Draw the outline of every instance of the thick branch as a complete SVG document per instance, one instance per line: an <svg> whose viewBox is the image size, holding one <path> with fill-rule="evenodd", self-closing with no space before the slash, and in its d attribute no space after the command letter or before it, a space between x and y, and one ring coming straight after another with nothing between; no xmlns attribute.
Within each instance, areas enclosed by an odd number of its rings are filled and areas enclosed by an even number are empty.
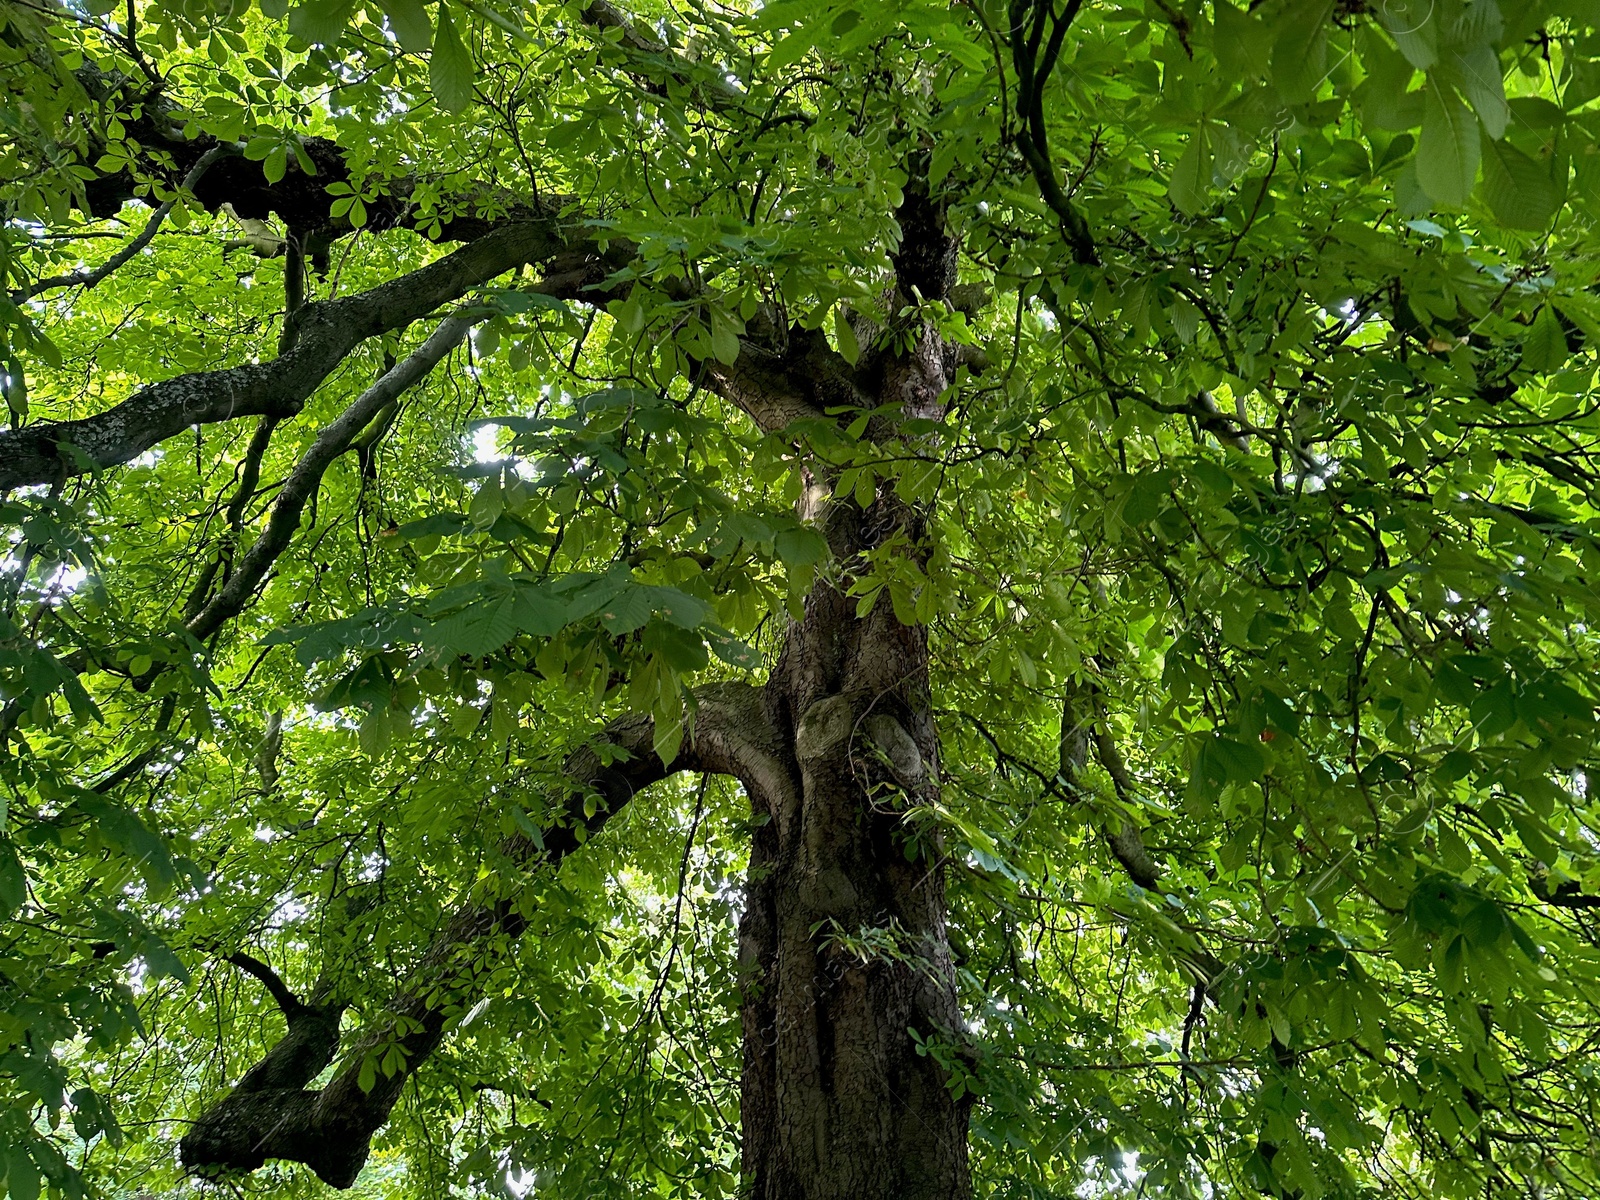
<svg viewBox="0 0 1600 1200"><path fill-rule="evenodd" d="M1120 801L1130 803L1137 790L1111 734L1104 703L1097 689L1092 685L1068 691L1064 701L1061 734L1061 774L1071 784L1081 775L1091 746L1110 778ZM1110 851L1131 880L1148 891L1163 893L1162 871L1144 844L1139 828L1122 813L1102 823L1102 834ZM1209 994L1225 965L1189 932L1181 932L1182 943L1174 947L1178 961L1192 979L1197 990L1185 1028L1186 1047L1205 995ZM1176 934L1181 928L1162 916Z"/></svg>
<svg viewBox="0 0 1600 1200"><path fill-rule="evenodd" d="M1160 885L1161 870L1150 855L1137 826L1125 816L1106 826L1106 835L1113 854L1136 884L1150 890L1157 890ZM1095 721L1094 738L1097 757L1111 778L1119 800L1125 803L1131 802L1134 792L1133 782L1103 719Z"/></svg>
<svg viewBox="0 0 1600 1200"><path fill-rule="evenodd" d="M341 146L321 137L303 137L299 142L315 173L302 171L296 154L281 179L270 184L258 163L240 158L226 163L193 191L198 202L214 213L226 202L240 218L263 219L275 213L304 248L355 232L351 225L331 219L327 184L348 181L351 175ZM648 91L665 95L665 79L696 88L700 102L714 108L738 108L748 99L720 68L692 60L653 38L608 0L591 0L577 15L607 42L614 44L631 60L629 73L644 80ZM140 115L123 114L130 141L168 157L180 173L220 144L208 135L185 140L171 102L158 94L126 97ZM547 209L523 195L496 193L489 209L505 215L486 219L468 212L444 219L435 237L443 241L472 241L504 225L536 219ZM405 176L387 181L382 193L365 201L368 229L431 228L437 215L419 213L411 201L418 179ZM109 217L136 195L139 178L125 170L90 180L85 188L92 216ZM79 69L78 78L90 92L108 97L122 90L122 84L92 65ZM153 158L142 167L147 173L164 174ZM784 119L810 123L805 113L789 112Z"/></svg>
<svg viewBox="0 0 1600 1200"><path fill-rule="evenodd" d="M1529 875L1529 889L1539 900L1557 907L1577 910L1600 909L1600 896L1583 894L1580 884L1576 881L1564 881L1553 884L1547 875Z"/></svg>
<svg viewBox="0 0 1600 1200"><path fill-rule="evenodd" d="M355 346L372 336L402 327L513 268L553 256L565 247L555 217L544 220L505 226L420 269L358 295L304 306L296 316L297 337L290 352L270 362L191 374L152 384L106 412L75 420L43 423L0 433L0 490L52 482L92 470L121 464L190 426L254 415L283 417L295 414L319 384Z"/></svg>
<svg viewBox="0 0 1600 1200"><path fill-rule="evenodd" d="M225 960L259 980L272 996L286 1017L291 1017L304 1007L304 1003L289 989L282 979L269 965L245 953L237 952L225 956Z"/></svg>
<svg viewBox="0 0 1600 1200"><path fill-rule="evenodd" d="M493 935L515 939L528 923L512 898L487 902L469 902L456 912L415 966L411 982L384 1014L356 1036L342 1068L322 1091L303 1091L304 1083L333 1061L336 1044L301 1082L288 1086L252 1084L256 1072L199 1118L180 1144L183 1163L193 1171L254 1170L271 1158L303 1163L334 1187L351 1187L364 1163L372 1135L383 1126L407 1079L444 1039L452 1020L475 1000L484 942ZM649 717L629 717L610 723L600 741L611 749L585 748L571 755L564 769L570 788L557 816L537 837L516 836L500 847L507 857L522 867L554 867L596 833L642 789L682 770L732 774L757 787L786 786L782 755L764 716L759 693L745 684L722 684L697 690L694 732L673 764L664 764L652 750L654 724ZM396 1045L405 1059L403 1068L390 1075L379 1072L369 1091L361 1088L362 1063L370 1056L385 1055ZM275 1046L256 1071L279 1053Z"/></svg>
<svg viewBox="0 0 1600 1200"><path fill-rule="evenodd" d="M1013 65L1019 80L1017 105L1023 126L1013 139L1034 177L1043 198L1056 215L1065 238L1077 263L1092 266L1100 261L1089 225L1063 190L1050 153L1043 103L1044 87L1055 66L1067 32L1081 8L1081 0L1069 0L1061 16L1054 15L1053 0L1011 0ZM1047 15L1051 26L1050 39L1041 50Z"/></svg>
<svg viewBox="0 0 1600 1200"><path fill-rule="evenodd" d="M275 561L289 545L305 509L329 465L344 452L378 412L429 373L437 363L463 340L474 321L461 317L447 317L418 349L393 367L322 430L285 481L274 504L266 526L221 591L187 623L188 631L202 641L242 610Z"/></svg>
<svg viewBox="0 0 1600 1200"><path fill-rule="evenodd" d="M762 430L773 433L801 420L826 419L828 410L854 409L870 406L848 363L828 345L822 332L794 327L782 334L774 330L752 329L753 337L741 340L739 355L731 365L710 358L701 363L703 383L746 413Z"/></svg>
<svg viewBox="0 0 1600 1200"><path fill-rule="evenodd" d="M1119 800L1128 803L1136 792L1133 783L1106 726L1102 704L1092 688L1069 691L1064 701L1060 742L1060 768L1062 777L1073 785L1080 778L1092 745L1102 766L1110 776ZM1159 891L1161 869L1150 856L1136 825L1124 815L1119 814L1102 825L1102 833L1112 854L1134 882L1147 890Z"/></svg>

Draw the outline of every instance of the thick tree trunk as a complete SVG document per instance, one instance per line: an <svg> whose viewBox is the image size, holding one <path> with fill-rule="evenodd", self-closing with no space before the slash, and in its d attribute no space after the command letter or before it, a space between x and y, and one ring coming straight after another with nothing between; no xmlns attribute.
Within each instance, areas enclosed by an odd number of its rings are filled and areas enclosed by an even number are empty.
<svg viewBox="0 0 1600 1200"><path fill-rule="evenodd" d="M799 786L776 798L756 797L757 815L770 818L755 834L739 942L744 973L743 1163L756 1200L954 1200L969 1193L966 1103L952 1098L943 1069L912 1038L961 1035L936 846L916 843L905 820L907 805L926 802L935 788L936 746L926 687L926 653L921 631L896 627L887 604L865 622L854 621L853 602L826 588L812 597L806 621L793 633L783 673L768 691L775 722L791 721Z"/></svg>
<svg viewBox="0 0 1600 1200"><path fill-rule="evenodd" d="M931 708L926 629L901 625L886 597L860 618L853 598L822 582L813 591L766 689L769 723L792 740L794 785L775 795L751 794L757 820L739 940L744 979L742 1108L744 1173L755 1200L958 1200L969 1195L968 1101L953 1098L944 1069L918 1046L917 1037L959 1042L963 1037L946 926L946 907L939 845L906 816L938 795L938 741ZM926 520L884 481L865 509L848 500L819 513L837 561L854 570L863 553L899 537L905 553L920 557ZM873 383L878 404L894 404L907 418L938 419L954 359L932 329L922 329L912 352L879 358ZM913 192L900 212L904 238L895 264L900 295L943 298L954 281L954 250L937 207ZM895 436L893 425L868 431L874 438Z"/></svg>
<svg viewBox="0 0 1600 1200"><path fill-rule="evenodd" d="M948 940L940 846L929 828L908 818L938 797L938 741L932 714L926 629L900 623L887 597L858 617L855 599L827 579L814 588L762 693L731 683L699 689L694 734L670 768L654 757L648 719L624 718L606 732L631 755L608 764L588 751L571 762L575 805L536 842L517 838L505 851L518 861L554 863L578 847L577 825L594 832L640 789L680 769L739 777L757 816L740 937L743 974L743 1166L754 1200L964 1200L969 1195L968 1102L952 1096L947 1072L922 1044L930 1038L960 1048L963 1036ZM183 1162L198 1173L255 1168L268 1158L303 1162L334 1187L351 1186L406 1079L429 1057L475 992L473 964L488 933L520 934L523 923L510 906L467 904L424 956L415 979L391 1007L412 1032L400 1037L391 1015L359 1034L344 1069L320 1092L306 1086L336 1054L337 1037L292 1034L264 1065L201 1115L182 1142ZM957 353L923 318L917 300L944 300L955 280L956 244L914 173L900 211L890 331L857 328L866 353L849 365L816 330L763 328L730 365L706 361L704 379L770 433L847 410L878 412L866 429L870 440L888 447L907 435L885 409L915 421L919 439L940 420ZM887 548L920 564L925 551L926 514L898 497L893 478L881 479L874 495L828 503L826 470L818 463L807 514L826 532L836 570L861 572L871 551ZM365 1052L395 1041L406 1051L404 1069L363 1089L359 1067ZM584 813L582 792L593 789L606 800L596 812Z"/></svg>

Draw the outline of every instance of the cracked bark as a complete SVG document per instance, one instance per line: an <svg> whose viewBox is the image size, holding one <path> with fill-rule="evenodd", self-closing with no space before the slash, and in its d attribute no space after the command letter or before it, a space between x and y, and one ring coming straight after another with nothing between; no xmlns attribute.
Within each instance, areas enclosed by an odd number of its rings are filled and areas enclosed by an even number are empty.
<svg viewBox="0 0 1600 1200"><path fill-rule="evenodd" d="M780 793L751 796L756 812L769 818L754 831L740 936L743 999L742 1154L746 1184L755 1200L958 1200L970 1194L967 1141L968 1101L953 1099L944 1070L912 1037L951 1041L960 1054L962 1033L947 931L938 839L913 840L906 813L937 798L940 748L932 711L926 629L901 624L885 602L858 618L855 599L823 581L807 597L803 618L793 623L764 695L772 723L791 748L792 783ZM908 353L867 355L851 378L869 406L895 405L906 418L939 420L956 354L924 327ZM894 259L900 296L944 299L954 281L955 249L939 207L913 185L898 216L904 238ZM905 504L886 483L864 507L847 498L816 514L839 561L848 565L892 539L903 538L920 558L928 514ZM844 949L837 936L865 930L891 935L900 954L862 959Z"/></svg>

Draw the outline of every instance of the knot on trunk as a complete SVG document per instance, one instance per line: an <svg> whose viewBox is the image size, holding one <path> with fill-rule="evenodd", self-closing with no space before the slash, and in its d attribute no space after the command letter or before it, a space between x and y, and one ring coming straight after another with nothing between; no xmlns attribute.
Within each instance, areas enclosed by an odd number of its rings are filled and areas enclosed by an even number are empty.
<svg viewBox="0 0 1600 1200"><path fill-rule="evenodd" d="M179 1143L182 1165L204 1178L257 1170L268 1158L304 1162L324 1182L341 1189L352 1186L367 1157L371 1130L358 1112L329 1112L325 1092L303 1090L335 1058L340 1042L340 1023L345 1004L314 1006L298 1003L284 1008L289 1027L284 1037L242 1078L236 1088L204 1112Z"/></svg>
<svg viewBox="0 0 1600 1200"><path fill-rule="evenodd" d="M864 729L869 743L876 749L897 783L907 789L914 789L924 782L926 774L923 757L913 738L899 721L887 713L875 713L865 718Z"/></svg>
<svg viewBox="0 0 1600 1200"><path fill-rule="evenodd" d="M325 1183L340 1189L352 1187L369 1153L371 1132L355 1113L347 1121L323 1110L323 1092L276 1088L250 1092L236 1090L200 1117L179 1144L182 1164L201 1177L214 1178L257 1170L270 1158L304 1163Z"/></svg>
<svg viewBox="0 0 1600 1200"><path fill-rule="evenodd" d="M827 697L811 705L800 718L795 733L795 752L802 765L820 760L849 739L855 724L854 705L848 696L840 694Z"/></svg>

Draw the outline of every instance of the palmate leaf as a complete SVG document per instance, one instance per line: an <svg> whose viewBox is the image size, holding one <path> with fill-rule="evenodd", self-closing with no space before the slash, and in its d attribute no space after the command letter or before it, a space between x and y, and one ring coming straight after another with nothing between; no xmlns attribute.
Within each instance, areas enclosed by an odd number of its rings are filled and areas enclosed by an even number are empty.
<svg viewBox="0 0 1600 1200"><path fill-rule="evenodd" d="M269 632L261 641L264 647L286 644L296 645L296 658L305 666L337 657L349 650L373 650L394 645L416 644L427 627L425 621L407 610L373 607L341 620L301 626L289 626Z"/></svg>
<svg viewBox="0 0 1600 1200"><path fill-rule="evenodd" d="M568 605L544 587L519 580L468 589L473 598L465 606L432 624L422 634L423 643L433 648L474 658L490 655L521 634L543 637L555 635L568 623Z"/></svg>
<svg viewBox="0 0 1600 1200"><path fill-rule="evenodd" d="M1264 73L1271 58L1273 29L1271 25L1228 0L1218 0L1213 11L1215 50L1220 68L1231 78L1258 78Z"/></svg>
<svg viewBox="0 0 1600 1200"><path fill-rule="evenodd" d="M745 642L721 630L709 627L705 632L707 642L718 658L729 665L744 670L754 669L761 664L760 655Z"/></svg>
<svg viewBox="0 0 1600 1200"><path fill-rule="evenodd" d="M132 860L153 891L164 896L178 880L177 866L164 841L131 812L93 792L77 789L73 798L77 808L90 818L107 841Z"/></svg>
<svg viewBox="0 0 1600 1200"><path fill-rule="evenodd" d="M497 592L434 624L426 634L428 644L443 650L473 658L483 657L500 649L518 634L515 597L508 592Z"/></svg>
<svg viewBox="0 0 1600 1200"><path fill-rule="evenodd" d="M1441 22L1438 17L1436 0L1387 0L1380 9L1380 19L1404 55L1417 70L1428 70L1437 61Z"/></svg>

